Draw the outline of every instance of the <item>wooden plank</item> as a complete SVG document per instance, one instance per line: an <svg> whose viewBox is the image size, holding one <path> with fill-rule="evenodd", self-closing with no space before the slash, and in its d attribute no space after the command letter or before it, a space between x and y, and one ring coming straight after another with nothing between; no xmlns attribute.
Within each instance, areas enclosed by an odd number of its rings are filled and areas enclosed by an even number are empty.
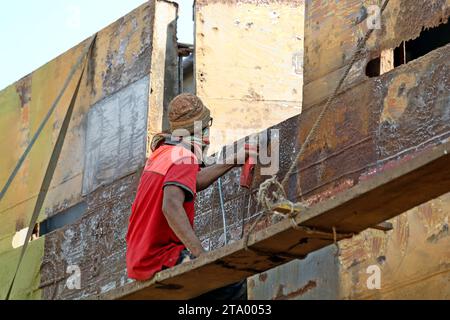
<svg viewBox="0 0 450 320"><path fill-rule="evenodd" d="M394 49L386 49L381 52L380 59L380 75L384 74L394 69L395 68L394 63Z"/></svg>
<svg viewBox="0 0 450 320"><path fill-rule="evenodd" d="M245 249L244 239L206 255L202 258L159 273L155 278L147 282L134 282L102 295L97 295L92 299L187 299L196 297L211 290L222 287L295 259L304 257L310 253L333 243L332 229L335 227L338 233L338 240L343 239L342 233L351 233L355 234L396 216L420 204L440 196L450 190L450 141L446 140L443 144L430 148L411 157L398 161L398 166L389 168L361 182L354 187L330 199L305 210L302 214L294 219L299 226L315 228L323 233L312 233L304 229L294 229L291 220L284 220L268 228L250 236L248 244L250 250Z"/></svg>

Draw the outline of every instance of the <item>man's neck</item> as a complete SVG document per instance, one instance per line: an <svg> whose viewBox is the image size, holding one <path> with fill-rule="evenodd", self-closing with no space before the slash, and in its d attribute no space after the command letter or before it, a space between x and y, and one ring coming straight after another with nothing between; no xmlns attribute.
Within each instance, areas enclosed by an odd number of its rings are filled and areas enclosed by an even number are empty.
<svg viewBox="0 0 450 320"><path fill-rule="evenodd" d="M205 167L205 163L201 160L203 157L203 148L200 146L198 146L198 152L202 152L200 153L202 154L198 155L195 149L194 142L183 141L183 139L178 140L174 140L171 138L166 138L166 139L164 143L166 145L176 146L180 146L179 145L193 153L196 157L196 158L200 160L199 163L201 167Z"/></svg>

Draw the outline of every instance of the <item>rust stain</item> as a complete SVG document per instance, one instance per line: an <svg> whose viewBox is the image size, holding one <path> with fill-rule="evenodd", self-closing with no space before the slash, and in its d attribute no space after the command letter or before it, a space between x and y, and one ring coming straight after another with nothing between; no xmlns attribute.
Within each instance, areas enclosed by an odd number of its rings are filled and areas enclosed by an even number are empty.
<svg viewBox="0 0 450 320"><path fill-rule="evenodd" d="M383 243L383 239L384 241L385 237L379 237L379 236L371 239L371 245L370 243L371 249L371 251L377 255L377 253L381 252Z"/></svg>
<svg viewBox="0 0 450 320"><path fill-rule="evenodd" d="M370 169L359 177L359 182L367 181L368 180L378 174L388 170L392 170L406 164L415 157L418 155L416 154L408 154L403 157L399 159L391 160L393 161L388 161L382 164L377 166ZM423 151L419 151L418 153L425 152Z"/></svg>
<svg viewBox="0 0 450 320"><path fill-rule="evenodd" d="M249 99L255 101L263 101L265 100L263 96L257 93L253 88L249 88L248 92L250 92L242 98L247 99Z"/></svg>
<svg viewBox="0 0 450 320"><path fill-rule="evenodd" d="M388 19L393 19L393 17L402 17L395 19L395 24L393 23L388 24L389 28L383 28L383 37L391 35L389 43L390 47L395 47L403 40L407 40L414 39L419 36L421 31L428 28L435 27L442 23L446 22L450 14L450 3L446 0L429 0L425 1L421 0L399 0L394 2L390 1L396 6L392 6L386 11Z"/></svg>
<svg viewBox="0 0 450 320"><path fill-rule="evenodd" d="M265 282L266 281L268 277L267 273L263 273L259 275L259 279L261 282Z"/></svg>
<svg viewBox="0 0 450 320"><path fill-rule="evenodd" d="M422 217L421 221L422 220L429 229L437 223L439 221L435 221L439 218L437 215L433 214L433 210L432 203L427 203L418 207L418 212Z"/></svg>
<svg viewBox="0 0 450 320"><path fill-rule="evenodd" d="M250 289L251 289L255 288L255 284L256 285L254 280L252 279L250 279L248 283L249 290Z"/></svg>
<svg viewBox="0 0 450 320"><path fill-rule="evenodd" d="M439 279L430 279L448 271L448 228L448 217L449 193L425 204L415 208L392 220L394 230L383 235L388 245L378 252L384 253L377 257L371 252L367 254L367 260L357 266L353 265L350 270L343 270L342 277L343 292L348 292L345 297L351 299L403 299L407 298L420 299L445 299L448 286ZM382 269L382 290L375 292L367 290L365 281L367 278L366 267L373 264L378 264ZM379 246L378 240L371 237L376 231L364 231L365 238L372 246L365 249L377 250ZM351 261L351 255L345 252L348 260ZM353 243L354 247L363 243Z"/></svg>
<svg viewBox="0 0 450 320"><path fill-rule="evenodd" d="M409 63L405 68L414 72L417 83L413 88L404 89L409 91L407 98L407 106L400 118L395 121L383 121L382 116L379 129L377 131L377 146L380 160L390 158L407 150L417 149L419 145L422 149L428 145L434 144L450 133L450 126L449 122L444 120L447 116L445 110L449 100L450 85L449 80L449 68L448 64L439 62L448 52L445 47L436 50L428 55L422 58ZM402 82L393 81L393 86L398 82L397 91L389 92L400 106L400 110L404 107L404 102L400 99L396 98ZM400 78L407 79L410 78L402 74L402 68L399 68L395 78ZM387 82L385 86L389 89ZM385 78L389 79L390 75Z"/></svg>
<svg viewBox="0 0 450 320"><path fill-rule="evenodd" d="M359 38L363 37L367 30L367 26L365 22L354 25L355 21L360 21L365 15L365 7L372 5L373 1L361 1L346 0L342 1L306 1L305 46L305 91L305 105L309 106L320 101L332 93L334 84L341 73L340 69L349 63L352 54ZM355 66L355 74L359 74L359 76L349 78L346 85L350 86L364 80L361 76L365 72L360 68L365 65L365 60L369 58L380 54L381 50L396 48L401 42L417 38L423 29L427 29L446 22L450 14L450 3L445 0L391 0L384 14L382 28L379 32L374 33L367 43L367 49L362 58ZM333 15L328 14L333 11Z"/></svg>
<svg viewBox="0 0 450 320"><path fill-rule="evenodd" d="M319 194L309 197L306 201L310 206L316 204L332 197L354 186L354 181L349 179L344 181L340 183L336 186L329 189Z"/></svg>
<svg viewBox="0 0 450 320"><path fill-rule="evenodd" d="M339 260L344 270L349 270L353 273L359 273L362 265L369 261L381 261L380 264L386 261L388 246L390 239L390 235L376 230L368 230L350 239L340 242L340 253ZM403 253L405 252L404 247L408 240L405 237L409 234L405 230L408 221L399 217L395 219L396 231L398 235L399 244L398 247Z"/></svg>
<svg viewBox="0 0 450 320"><path fill-rule="evenodd" d="M21 103L22 108L26 107L31 100L31 85L32 77L33 76L29 75L19 80L16 84L16 90L19 96Z"/></svg>
<svg viewBox="0 0 450 320"><path fill-rule="evenodd" d="M381 118L381 121L385 121L394 122L398 121L403 114L406 109L408 105L408 94L411 88L415 87L417 85L416 81L416 77L412 74L401 74L393 80L389 87L387 95L385 99L384 108Z"/></svg>
<svg viewBox="0 0 450 320"><path fill-rule="evenodd" d="M395 219L393 225L394 225L393 234L393 238L396 242L396 243L398 250L399 256L403 257L406 253L408 247L410 235L410 230L408 218L406 214L403 214Z"/></svg>
<svg viewBox="0 0 450 320"><path fill-rule="evenodd" d="M345 240L340 243L340 253L339 260L344 269L347 270L354 267L367 260L368 254L365 248L365 240L360 234L354 238L349 240Z"/></svg>
<svg viewBox="0 0 450 320"><path fill-rule="evenodd" d="M449 236L449 226L447 222L446 224L444 224L439 232L427 238L427 241L430 243L436 243L440 240L444 238Z"/></svg>
<svg viewBox="0 0 450 320"><path fill-rule="evenodd" d="M448 219L448 215L446 206L446 202L438 201L434 201L422 205L417 208L417 216L424 228L427 236L427 242L435 244L440 240L448 236L449 234Z"/></svg>
<svg viewBox="0 0 450 320"><path fill-rule="evenodd" d="M309 291L317 287L317 282L312 280L311 280L303 287L299 289L288 294L283 294L285 287L284 285L280 285L278 291L277 295L275 296L274 300L288 300L296 298L303 295Z"/></svg>
<svg viewBox="0 0 450 320"><path fill-rule="evenodd" d="M26 224L23 217L18 217L16 220L16 231L18 232L26 227Z"/></svg>

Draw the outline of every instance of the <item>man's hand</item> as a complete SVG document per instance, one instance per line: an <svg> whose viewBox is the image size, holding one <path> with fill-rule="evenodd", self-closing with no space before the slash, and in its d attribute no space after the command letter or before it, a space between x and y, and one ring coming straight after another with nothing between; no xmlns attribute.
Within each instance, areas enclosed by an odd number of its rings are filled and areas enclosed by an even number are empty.
<svg viewBox="0 0 450 320"><path fill-rule="evenodd" d="M200 171L197 176L197 191L201 191L206 189L218 179L232 169L236 167L243 166L247 160L251 157L255 160L255 164L257 159L258 153L254 148L249 150L249 149L242 148L239 152L233 154L227 157L223 164L216 164L206 168Z"/></svg>
<svg viewBox="0 0 450 320"><path fill-rule="evenodd" d="M164 194L162 210L170 227L181 241L190 251L194 256L199 257L205 253L205 251L201 243L190 224L189 220L183 206L185 199L185 193L179 186L166 186L164 189Z"/></svg>
<svg viewBox="0 0 450 320"><path fill-rule="evenodd" d="M193 255L190 251L186 250L181 254L184 254L184 252L188 251L188 254L185 255L181 262L181 264L183 263L192 261L197 258L197 257Z"/></svg>
<svg viewBox="0 0 450 320"><path fill-rule="evenodd" d="M254 146L250 146L246 145L237 152L237 154L233 155L236 160L235 159L236 166L243 166L247 161L250 157L255 162L251 164L255 164L257 163L258 155L258 147ZM239 161L243 159L245 160L243 161ZM244 157L241 156L244 155Z"/></svg>

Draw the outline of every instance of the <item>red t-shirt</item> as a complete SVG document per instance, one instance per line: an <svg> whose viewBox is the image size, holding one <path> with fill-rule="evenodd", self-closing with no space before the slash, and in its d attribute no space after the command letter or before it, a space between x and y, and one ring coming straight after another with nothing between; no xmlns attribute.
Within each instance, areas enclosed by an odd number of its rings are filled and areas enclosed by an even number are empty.
<svg viewBox="0 0 450 320"><path fill-rule="evenodd" d="M196 196L196 183L199 166L193 153L180 146L163 145L154 152L147 163L139 185L135 201L132 207L132 213L130 218L128 232L126 237L127 245L126 261L129 278L142 281L148 280L161 270L175 266L181 253L186 247L175 234L170 227L162 211L164 187L168 185L177 185L185 191L186 197L184 208L192 227L195 214L194 203Z"/></svg>

